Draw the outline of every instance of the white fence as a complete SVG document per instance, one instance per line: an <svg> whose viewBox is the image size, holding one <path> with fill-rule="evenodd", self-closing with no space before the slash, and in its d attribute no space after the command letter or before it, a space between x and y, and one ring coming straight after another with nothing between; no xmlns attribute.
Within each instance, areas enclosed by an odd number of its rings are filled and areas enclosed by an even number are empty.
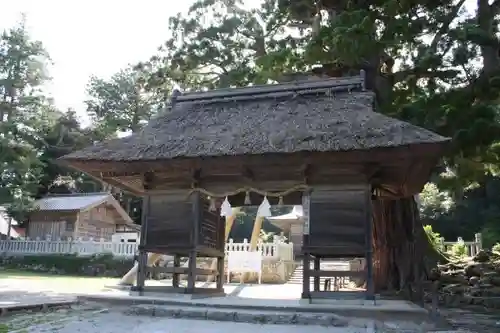
<svg viewBox="0 0 500 333"><path fill-rule="evenodd" d="M275 237L273 242L259 242L256 247L256 251L261 251L263 259L280 259L286 261L290 261L294 260L293 249L293 244L281 241L279 237ZM242 243L234 243L231 238L226 244L225 250L227 254L228 251L251 251L251 245L246 238Z"/></svg>
<svg viewBox="0 0 500 333"><path fill-rule="evenodd" d="M100 241L95 241L91 240L87 241L83 241L79 240L75 241L62 241L40 240L5 240L0 242L0 253L5 253L9 255L22 254L75 254L85 256L101 253L111 253L116 256L125 257L133 257L137 250L138 244L136 243L124 243Z"/></svg>
<svg viewBox="0 0 500 333"><path fill-rule="evenodd" d="M458 237L457 241L454 242L446 241L442 238L439 239L440 247L446 252L452 251L451 250L455 244L464 244L465 246L467 255L471 257L475 256L482 248L482 237L481 233L476 233L474 239L474 241L464 241L462 237Z"/></svg>
<svg viewBox="0 0 500 333"><path fill-rule="evenodd" d="M78 240L74 241L25 240L4 240L0 242L0 253L4 253L8 255L23 254L75 254L84 256L102 253L109 253L119 257L133 257L137 251L138 243L123 243L91 240L87 241ZM265 243L259 242L256 249L262 251L263 259L280 259L286 261L294 260L293 253L293 244L289 243L285 243L276 238L272 243ZM231 238L224 249L227 251L250 251L250 243L245 239L243 243L235 243Z"/></svg>

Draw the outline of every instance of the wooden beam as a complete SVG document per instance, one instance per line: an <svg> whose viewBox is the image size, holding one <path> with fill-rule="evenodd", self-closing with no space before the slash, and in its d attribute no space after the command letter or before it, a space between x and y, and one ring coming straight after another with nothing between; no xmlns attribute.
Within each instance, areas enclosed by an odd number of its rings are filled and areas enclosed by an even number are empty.
<svg viewBox="0 0 500 333"><path fill-rule="evenodd" d="M145 190L149 190L153 188L154 187L155 177L154 173L152 172L145 172L143 176L143 186Z"/></svg>
<svg viewBox="0 0 500 333"><path fill-rule="evenodd" d="M366 276L366 271L362 270L363 271L358 271L344 270L340 271L334 270L311 270L309 274L313 277L346 277L361 278L365 278ZM314 290L317 291L319 290Z"/></svg>
<svg viewBox="0 0 500 333"><path fill-rule="evenodd" d="M143 173L144 172L132 171L128 171L124 170L122 171L108 170L106 171L102 171L98 173L100 173L100 177L104 179L105 178L125 177L141 176Z"/></svg>
<svg viewBox="0 0 500 333"><path fill-rule="evenodd" d="M189 274L189 267L147 267L147 271L153 273L179 274ZM217 275L218 271L215 269L209 269L195 268L194 273L194 275Z"/></svg>
<svg viewBox="0 0 500 333"><path fill-rule="evenodd" d="M194 170L192 175L191 186L192 188L196 188L200 186L202 171L202 169L200 168L198 168Z"/></svg>
<svg viewBox="0 0 500 333"><path fill-rule="evenodd" d="M255 181L255 175L252 169L248 167L245 166L243 169L242 174L244 179L251 182Z"/></svg>
<svg viewBox="0 0 500 333"><path fill-rule="evenodd" d="M68 164L85 172L113 170L117 172L141 172L145 170L154 171L163 171L168 168L171 173L192 168L218 168L222 167L234 170L246 167L252 168L262 166L280 165L286 167L293 165L301 165L306 161L313 164L335 165L339 163L364 163L374 162L384 164L388 162L392 163L398 160L407 161L408 159L441 155L443 145L437 144L421 144L419 145L379 148L361 151L327 152L299 152L291 154L274 154L234 156L226 156L195 158L181 158L164 161L153 160L123 161L93 161L67 160Z"/></svg>
<svg viewBox="0 0 500 333"><path fill-rule="evenodd" d="M304 182L306 185L309 184L310 184L310 179L312 175L313 168L311 164L309 163L308 163L303 166L302 170Z"/></svg>
<svg viewBox="0 0 500 333"><path fill-rule="evenodd" d="M373 179L377 179L380 175L382 170L379 164L377 163L369 163L365 165L364 165L363 169L366 176L370 184Z"/></svg>

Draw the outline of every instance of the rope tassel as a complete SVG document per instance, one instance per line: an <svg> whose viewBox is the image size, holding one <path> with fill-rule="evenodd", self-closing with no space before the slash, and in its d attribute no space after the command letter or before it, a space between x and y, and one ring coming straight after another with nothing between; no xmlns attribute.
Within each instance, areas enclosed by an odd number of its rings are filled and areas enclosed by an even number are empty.
<svg viewBox="0 0 500 333"><path fill-rule="evenodd" d="M245 199L244 200L244 204L247 205L251 205L251 202L250 195L249 191L246 191Z"/></svg>
<svg viewBox="0 0 500 333"><path fill-rule="evenodd" d="M210 198L210 202L209 211L211 212L216 211L216 203L215 198Z"/></svg>

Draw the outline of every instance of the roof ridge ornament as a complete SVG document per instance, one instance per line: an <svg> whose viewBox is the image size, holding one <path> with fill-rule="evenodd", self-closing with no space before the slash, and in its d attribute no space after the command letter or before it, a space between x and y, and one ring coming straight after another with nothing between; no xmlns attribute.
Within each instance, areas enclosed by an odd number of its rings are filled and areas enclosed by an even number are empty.
<svg viewBox="0 0 500 333"><path fill-rule="evenodd" d="M330 78L314 80L303 80L277 84L259 85L236 88L226 88L200 92L190 92L183 94L178 93L175 97L175 103L182 102L204 102L245 100L263 97L273 97L276 95L302 94L309 91L315 93L324 92L328 90L335 91L347 91L350 89L362 89L364 85L364 78L360 75L357 76Z"/></svg>
<svg viewBox="0 0 500 333"><path fill-rule="evenodd" d="M172 91L170 101L170 106L172 109L175 105L179 96L183 95L182 94L181 90L177 88L174 88Z"/></svg>

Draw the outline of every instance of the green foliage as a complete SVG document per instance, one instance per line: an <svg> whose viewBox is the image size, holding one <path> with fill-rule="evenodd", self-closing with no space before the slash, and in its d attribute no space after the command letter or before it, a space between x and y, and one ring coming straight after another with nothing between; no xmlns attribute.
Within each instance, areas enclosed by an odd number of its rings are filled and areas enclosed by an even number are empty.
<svg viewBox="0 0 500 333"><path fill-rule="evenodd" d="M130 67L120 71L112 76L109 80L95 77L91 78L87 88L87 92L90 97L86 102L88 113L92 118L97 129L107 137L115 136L117 132L138 131L150 118L155 113L164 106L164 95L157 95L157 90L153 89L148 89L148 72L144 67L140 68L134 68Z"/></svg>
<svg viewBox="0 0 500 333"><path fill-rule="evenodd" d="M480 183L474 186L471 186L461 192L452 194L458 199L451 199L450 191L431 192L430 196L427 185L421 197L421 215L426 224L431 224L434 230L439 232L446 239L456 239L459 237L466 239L473 239L475 233L479 232L482 234L483 246L488 248L500 241L500 178L493 176L488 176ZM449 200L453 200L453 205L449 206L443 207L443 203L449 202ZM430 187L436 189L436 186Z"/></svg>
<svg viewBox="0 0 500 333"><path fill-rule="evenodd" d="M424 188L420 194L420 209L421 217L426 220L434 220L447 213L453 206L453 200L447 192L441 192L435 183L429 183L424 186Z"/></svg>
<svg viewBox="0 0 500 333"><path fill-rule="evenodd" d="M41 91L41 86L47 78L44 67L48 57L40 42L31 40L26 31L23 20L17 25L1 34L0 39L0 178L0 204L8 203L11 212L22 210L29 206L33 195L37 190L37 180L40 175L42 164L39 160L36 145L39 138L37 130L45 121L44 113L47 106L47 102Z"/></svg>
<svg viewBox="0 0 500 333"><path fill-rule="evenodd" d="M450 255L455 258L465 258L467 255L467 247L463 240L462 239L458 239L460 240L453 244L449 252Z"/></svg>
<svg viewBox="0 0 500 333"><path fill-rule="evenodd" d="M429 239L431 245L435 248L441 250L443 250L441 241L441 237L439 233L433 231L433 230L431 225L425 225L424 228L424 230Z"/></svg>
<svg viewBox="0 0 500 333"><path fill-rule="evenodd" d="M64 114L53 107L40 88L47 78L44 66L48 58L40 42L31 40L22 23L3 34L0 39L0 184L0 203L9 203L12 211L25 212L34 197L53 191L89 191L102 189L102 185L54 164L53 159L82 146L111 137L122 131L135 132L165 105L174 86L189 90L241 86L284 80L287 73L305 71L321 65L324 75L349 75L365 68L367 88L376 92L376 110L434 131L454 139L432 181L421 194L421 217L446 239L471 238L475 232L482 231L486 247L500 241L500 206L500 183L497 177L500 163L500 127L498 107L500 89L500 66L497 18L500 8L495 2L478 1L479 10L472 10L463 0L415 1L381 0L366 2L361 1L263 0L257 7L249 8L237 0L197 0L187 13L169 18L170 35L149 60L124 69L109 78L91 78L88 87L87 111L94 121L90 129L82 129L71 112ZM240 238L250 237L253 217L239 216L233 236ZM120 192L117 196L136 217L140 216L140 201ZM268 222L265 231L276 232Z"/></svg>
<svg viewBox="0 0 500 333"><path fill-rule="evenodd" d="M50 59L41 42L31 39L25 28L25 24L23 21L1 34L0 40L0 205L8 205L8 214L23 224L32 208L33 200L49 193L88 192L100 191L104 188L101 183L79 173L60 166L54 162L57 158L106 138L111 127L117 129L109 115L106 119L108 125L86 128L82 128L73 110L61 111L54 107L51 99L44 95L43 85L49 81L46 65Z"/></svg>
<svg viewBox="0 0 500 333"><path fill-rule="evenodd" d="M266 232L265 230L261 230L259 236L259 240L261 240L263 242L272 242L275 235L273 232Z"/></svg>

